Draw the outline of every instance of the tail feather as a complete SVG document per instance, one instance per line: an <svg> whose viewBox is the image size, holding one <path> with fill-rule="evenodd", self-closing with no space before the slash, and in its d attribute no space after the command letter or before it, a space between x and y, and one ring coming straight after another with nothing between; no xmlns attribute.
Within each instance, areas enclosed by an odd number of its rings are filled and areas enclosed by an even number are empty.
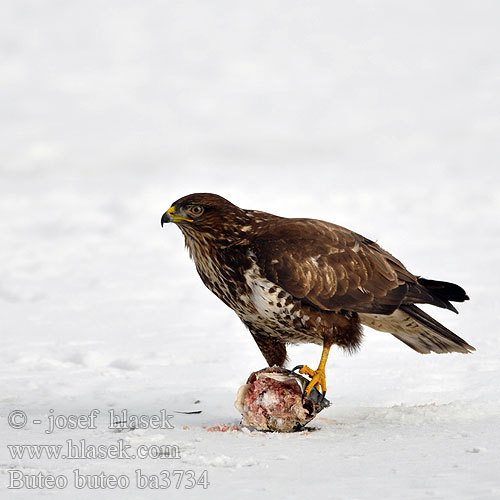
<svg viewBox="0 0 500 500"><path fill-rule="evenodd" d="M419 342L423 344L428 351L426 352L436 352L440 353L449 352L456 352L467 353L475 350L475 348L468 344L468 343L415 305L403 305L399 308L409 315L420 327L417 329Z"/></svg>
<svg viewBox="0 0 500 500"><path fill-rule="evenodd" d="M408 292L403 303L409 305L417 303L418 304L428 303L458 313L457 309L450 302L463 302L469 299L464 289L458 285L448 282L443 281L429 280L418 276L416 283L409 284Z"/></svg>
<svg viewBox="0 0 500 500"><path fill-rule="evenodd" d="M444 300L456 302L463 302L470 299L469 298L464 289L458 285L453 283L442 281L430 280L420 277L417 280L419 284L424 286L428 290L436 296Z"/></svg>
<svg viewBox="0 0 500 500"><path fill-rule="evenodd" d="M476 349L416 306L410 304L408 305L403 305L391 315L385 315L359 314L361 322L367 326L390 333L416 351L420 353L425 354L432 352L441 353L455 352L464 353L468 353Z"/></svg>

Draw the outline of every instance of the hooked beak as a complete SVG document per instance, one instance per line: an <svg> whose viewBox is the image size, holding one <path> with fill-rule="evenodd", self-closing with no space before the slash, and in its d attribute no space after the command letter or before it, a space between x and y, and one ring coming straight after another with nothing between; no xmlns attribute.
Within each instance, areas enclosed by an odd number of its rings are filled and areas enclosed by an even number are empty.
<svg viewBox="0 0 500 500"><path fill-rule="evenodd" d="M161 224L162 228L164 224L172 222L172 219L173 213L175 210L173 206L172 206L162 215L161 222Z"/></svg>
<svg viewBox="0 0 500 500"><path fill-rule="evenodd" d="M176 222L183 221L189 222L193 222L193 220L182 217L175 215L175 208L176 207L172 206L163 215L161 219L161 226L163 227L164 223Z"/></svg>

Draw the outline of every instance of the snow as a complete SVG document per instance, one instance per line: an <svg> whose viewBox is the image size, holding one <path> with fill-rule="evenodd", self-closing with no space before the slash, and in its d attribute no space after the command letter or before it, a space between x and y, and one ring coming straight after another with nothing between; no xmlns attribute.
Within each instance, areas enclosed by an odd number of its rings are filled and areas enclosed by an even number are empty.
<svg viewBox="0 0 500 500"><path fill-rule="evenodd" d="M497 2L287 2L283 0L246 2L145 1L71 2L22 0L4 3L0 20L0 234L0 321L2 336L0 359L0 479L3 496L22 499L39 495L64 498L157 498L162 492L136 486L136 472L159 476L162 470L194 471L197 480L206 469L210 486L187 489L189 472L177 490L175 476L166 494L176 498L299 498L324 496L339 499L500 498L500 439L499 284L500 210L500 59L499 6ZM350 357L334 349L327 367L328 397L333 404L312 423L313 431L286 435L209 428L240 423L232 402L250 373L266 365L258 349L235 315L203 287L185 250L180 232L173 226L160 229L160 216L178 197L197 191L217 192L240 206L284 215L316 217L344 225L378 241L417 274L463 284L472 301L459 305L460 315L431 308L427 310L478 349L470 355L419 355L389 335L367 329L362 351ZM91 445L179 448L180 459L14 458L6 445L65 444L70 440ZM66 488L8 490L9 470L67 476ZM131 480L128 488L73 488L75 470L84 475L123 475ZM119 432L109 429L108 410L151 417L150 427ZM50 415L86 417L99 409L95 428L47 430ZM320 351L317 345L290 348L290 366L318 363ZM26 427L17 429L7 423L14 410L26 413ZM162 409L172 416L173 429L152 426Z"/></svg>

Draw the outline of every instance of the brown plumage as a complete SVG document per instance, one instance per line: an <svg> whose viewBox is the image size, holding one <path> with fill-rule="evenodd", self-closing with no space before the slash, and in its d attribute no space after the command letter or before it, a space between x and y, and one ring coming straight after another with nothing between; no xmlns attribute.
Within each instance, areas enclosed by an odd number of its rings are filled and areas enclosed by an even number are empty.
<svg viewBox="0 0 500 500"><path fill-rule="evenodd" d="M243 210L216 194L201 193L189 195L176 201L162 217L162 223L175 222L184 234L186 245L204 284L235 312L248 328L269 365L283 366L286 360L286 343L313 343L325 346L323 372L329 347L334 344L349 350L357 349L362 339L361 324L388 332L420 353L469 352L473 347L418 308L415 304L430 304L457 312L450 301L461 302L469 299L464 290L456 284L423 279L409 272L402 263L374 242L338 225L314 219L298 218L285 218L254 210ZM325 385L316 379L313 385ZM305 368L303 373L313 372Z"/></svg>

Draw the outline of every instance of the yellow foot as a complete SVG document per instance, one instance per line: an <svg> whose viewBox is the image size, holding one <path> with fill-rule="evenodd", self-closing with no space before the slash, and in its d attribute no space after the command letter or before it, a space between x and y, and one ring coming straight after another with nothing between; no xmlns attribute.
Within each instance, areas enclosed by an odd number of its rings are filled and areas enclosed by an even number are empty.
<svg viewBox="0 0 500 500"><path fill-rule="evenodd" d="M311 377L311 379L304 392L304 394L307 398L310 394L310 393L314 387L324 396L326 393L326 378L324 369L319 368L315 371L305 365L300 368L299 373L307 375Z"/></svg>
<svg viewBox="0 0 500 500"><path fill-rule="evenodd" d="M327 360L329 355L330 345L324 345L319 365L317 370L313 370L305 365L300 366L299 374L305 374L311 377L311 380L307 386L304 392L304 397L309 397L311 392L314 387L321 393L324 399L326 392L326 380L325 369Z"/></svg>

